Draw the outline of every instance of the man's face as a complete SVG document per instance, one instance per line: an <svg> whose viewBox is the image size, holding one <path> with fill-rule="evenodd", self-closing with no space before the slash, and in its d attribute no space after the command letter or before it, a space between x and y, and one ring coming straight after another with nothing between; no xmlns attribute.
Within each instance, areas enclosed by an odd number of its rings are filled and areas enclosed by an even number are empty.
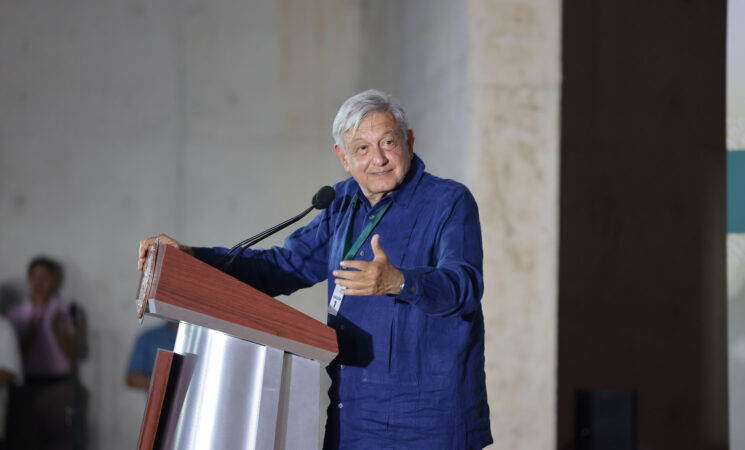
<svg viewBox="0 0 745 450"><path fill-rule="evenodd" d="M385 112L374 112L365 116L361 121L356 133L347 132L344 138L346 153L336 144L334 149L344 168L355 180L359 185L364 194L373 205L385 195L398 187L403 181L410 168L413 157L413 149L414 135L411 130L407 130L409 139L408 144L404 143L396 122L392 114Z"/></svg>

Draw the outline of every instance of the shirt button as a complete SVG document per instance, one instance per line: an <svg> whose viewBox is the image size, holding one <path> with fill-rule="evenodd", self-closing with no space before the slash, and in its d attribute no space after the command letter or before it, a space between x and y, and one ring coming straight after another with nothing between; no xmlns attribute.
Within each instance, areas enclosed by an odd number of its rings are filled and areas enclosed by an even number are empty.
<svg viewBox="0 0 745 450"><path fill-rule="evenodd" d="M360 256L364 256L364 250L363 250L361 251L360 252Z"/></svg>
<svg viewBox="0 0 745 450"><path fill-rule="evenodd" d="M340 329L343 330L345 329L345 325L343 323L341 326L340 324Z"/></svg>
<svg viewBox="0 0 745 450"><path fill-rule="evenodd" d="M369 218L371 220L373 220L375 216L374 215L370 215Z"/></svg>
<svg viewBox="0 0 745 450"><path fill-rule="evenodd" d="M340 402L338 405L338 409L339 407L341 409L343 406L342 402L341 404Z"/></svg>
<svg viewBox="0 0 745 450"><path fill-rule="evenodd" d="M340 366L340 370L341 368L343 370L345 367L342 363Z"/></svg>
<svg viewBox="0 0 745 450"><path fill-rule="evenodd" d="M416 287L414 286L412 286L411 289L412 292L416 292Z"/></svg>

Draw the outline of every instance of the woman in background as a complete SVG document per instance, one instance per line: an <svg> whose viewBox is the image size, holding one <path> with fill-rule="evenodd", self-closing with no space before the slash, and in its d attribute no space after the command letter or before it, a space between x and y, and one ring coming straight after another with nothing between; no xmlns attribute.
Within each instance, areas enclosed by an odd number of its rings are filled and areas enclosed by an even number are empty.
<svg viewBox="0 0 745 450"><path fill-rule="evenodd" d="M76 333L72 316L58 294L63 280L62 266L54 260L44 257L36 257L28 266L29 297L8 311L7 317L14 327L20 344L25 386L12 390L8 411L7 443L9 448L60 450L83 448L85 443L83 426L85 414L85 393L78 381L73 369L74 345Z"/></svg>
<svg viewBox="0 0 745 450"><path fill-rule="evenodd" d="M72 354L73 334L72 320L68 311L59 296L59 292L63 279L63 273L60 264L53 260L45 257L37 257L30 262L28 269L28 280L30 291L30 297L14 307L8 312L7 317L15 327L21 346L24 375L28 381L62 377L70 374L70 359Z"/></svg>

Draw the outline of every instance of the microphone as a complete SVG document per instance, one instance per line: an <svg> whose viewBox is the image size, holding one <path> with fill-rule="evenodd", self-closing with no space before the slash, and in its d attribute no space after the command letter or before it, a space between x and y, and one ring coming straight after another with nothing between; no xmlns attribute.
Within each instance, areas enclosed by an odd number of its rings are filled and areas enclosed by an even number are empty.
<svg viewBox="0 0 745 450"><path fill-rule="evenodd" d="M335 197L335 191L332 187L328 186L324 186L312 197L312 204L313 208L321 210L329 206Z"/></svg>
<svg viewBox="0 0 745 450"><path fill-rule="evenodd" d="M312 198L312 205L298 215L245 240L240 242L234 246L224 255L218 261L214 266L224 272L229 273L230 268L235 260L240 257L245 250L251 246L294 223L305 217L308 213L314 209L322 210L329 206L335 197L335 190L329 186L323 186ZM240 247L240 251L238 252L223 266L224 262L230 254Z"/></svg>

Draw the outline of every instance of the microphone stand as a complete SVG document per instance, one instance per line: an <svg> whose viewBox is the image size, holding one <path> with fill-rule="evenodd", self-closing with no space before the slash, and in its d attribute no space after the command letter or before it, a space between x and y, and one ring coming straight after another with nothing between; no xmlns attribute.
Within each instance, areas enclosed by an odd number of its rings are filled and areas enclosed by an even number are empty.
<svg viewBox="0 0 745 450"><path fill-rule="evenodd" d="M251 246L294 223L300 220L313 210L315 206L311 206L296 216L289 219L262 232L239 243L234 246L224 255L218 261L215 265L218 269L226 273L230 273L231 266L236 259L240 257L247 248ZM233 256L227 263L223 265L225 259L239 247L241 247L240 251Z"/></svg>

